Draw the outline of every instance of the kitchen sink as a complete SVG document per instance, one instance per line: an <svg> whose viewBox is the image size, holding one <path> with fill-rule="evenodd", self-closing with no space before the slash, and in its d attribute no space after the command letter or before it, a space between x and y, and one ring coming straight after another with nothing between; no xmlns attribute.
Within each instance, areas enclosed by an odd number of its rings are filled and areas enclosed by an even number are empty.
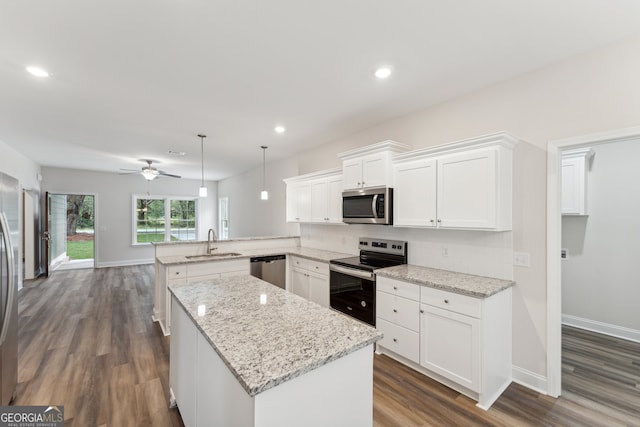
<svg viewBox="0 0 640 427"><path fill-rule="evenodd" d="M235 252L230 252L226 253L220 252L222 253L217 253L198 255L186 256L187 259L196 259L194 260L202 259L206 259L224 257L229 257L240 256L243 254Z"/></svg>

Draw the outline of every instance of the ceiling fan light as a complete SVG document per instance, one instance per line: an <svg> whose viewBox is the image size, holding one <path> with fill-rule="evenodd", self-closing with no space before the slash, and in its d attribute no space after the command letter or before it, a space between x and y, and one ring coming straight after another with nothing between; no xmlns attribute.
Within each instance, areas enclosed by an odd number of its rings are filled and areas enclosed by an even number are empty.
<svg viewBox="0 0 640 427"><path fill-rule="evenodd" d="M158 170L146 169L141 172L141 173L144 178L149 181L153 180L154 179L158 176Z"/></svg>
<svg viewBox="0 0 640 427"><path fill-rule="evenodd" d="M199 189L199 197L207 197L207 187L203 186L202 185Z"/></svg>

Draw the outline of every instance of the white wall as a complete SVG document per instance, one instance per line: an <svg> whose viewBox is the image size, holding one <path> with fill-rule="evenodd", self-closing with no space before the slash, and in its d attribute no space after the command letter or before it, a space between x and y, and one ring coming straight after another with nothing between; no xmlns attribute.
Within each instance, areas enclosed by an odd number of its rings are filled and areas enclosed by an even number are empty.
<svg viewBox="0 0 640 427"><path fill-rule="evenodd" d="M298 235L299 229L296 224L287 224L285 220L286 211L285 200L285 185L282 179L298 175L297 162L293 158L266 163L266 186L269 193L269 199L265 201L260 199L263 177L262 166L242 174L218 182L218 196L229 198L229 238L268 236L285 236Z"/></svg>
<svg viewBox="0 0 640 427"><path fill-rule="evenodd" d="M333 141L299 155L299 174L340 166L335 153L389 139L421 148L504 130L525 140L514 149L514 200L512 241L514 251L530 253L530 268L515 267L513 273L516 284L513 299L513 359L518 380L545 387L547 365L546 353L546 148L548 141L568 137L640 125L640 86L637 79L640 73L640 35L612 45L603 47L545 68L418 112L383 123L345 138ZM246 221L257 220L258 215Z"/></svg>
<svg viewBox="0 0 640 427"><path fill-rule="evenodd" d="M21 192L24 189L39 191L40 187L40 183L38 179L40 172L40 166L0 140L0 171L13 177L18 179ZM21 237L23 228L23 215L22 196L19 208L19 226ZM23 284L23 269L19 268L18 288L21 289ZM19 253L22 254L23 250L22 237L19 240Z"/></svg>
<svg viewBox="0 0 640 427"><path fill-rule="evenodd" d="M408 241L408 263L415 265L450 270L465 273L500 278L507 280L513 279L513 271L512 260L513 256L511 232L433 230L409 228L399 228L387 226L354 224L346 225L301 224L301 246L354 254L358 254L359 237L371 237L404 241ZM446 247L448 255L443 257L443 251Z"/></svg>
<svg viewBox="0 0 640 427"><path fill-rule="evenodd" d="M46 190L51 193L88 194L95 195L96 246L95 259L98 267L144 263L154 261L154 248L150 245L132 245L132 194L147 194L165 196L198 196L200 181L183 179L161 178L148 182L138 175L122 175L112 173L45 167L41 169L43 177L42 186L43 195ZM198 199L198 239L205 240L208 228L214 227L217 222L217 182L205 182L208 188L208 197Z"/></svg>
<svg viewBox="0 0 640 427"><path fill-rule="evenodd" d="M38 180L38 174L40 174L40 166L12 148L0 140L0 171L6 174L10 175L19 180L21 189L33 189L38 190L40 187L40 183Z"/></svg>
<svg viewBox="0 0 640 427"><path fill-rule="evenodd" d="M574 317L570 322L598 322L611 326L633 329L640 337L640 317L638 313L640 294L637 267L640 261L640 198L638 188L640 181L640 170L637 166L637 161L640 157L640 139L592 146L595 153L588 181L588 216L562 216L562 247L569 250L569 258L562 262L562 314Z"/></svg>

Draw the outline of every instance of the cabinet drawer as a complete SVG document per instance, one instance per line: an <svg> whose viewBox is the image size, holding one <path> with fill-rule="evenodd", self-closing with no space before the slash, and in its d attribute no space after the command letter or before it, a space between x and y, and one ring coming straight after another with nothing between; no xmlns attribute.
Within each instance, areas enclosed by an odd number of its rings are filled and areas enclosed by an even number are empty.
<svg viewBox="0 0 640 427"><path fill-rule="evenodd" d="M384 292L377 291L376 311L377 317L401 326L408 329L418 332L420 323L419 302Z"/></svg>
<svg viewBox="0 0 640 427"><path fill-rule="evenodd" d="M320 273L318 274L329 275L329 267L328 263L324 262L316 261L304 258L294 256L290 256L290 268L297 268L305 270Z"/></svg>
<svg viewBox="0 0 640 427"><path fill-rule="evenodd" d="M247 259L240 260L229 260L209 262L188 264L187 274L189 278L203 276L208 276L212 274L227 272L240 271L244 270L247 274L249 271L249 264Z"/></svg>
<svg viewBox="0 0 640 427"><path fill-rule="evenodd" d="M377 277L376 286L378 290L413 300L419 301L420 297L420 290L421 286L419 285L402 281L385 277Z"/></svg>
<svg viewBox="0 0 640 427"><path fill-rule="evenodd" d="M328 263L311 260L307 260L307 269L311 271L316 272L320 274L327 275L329 274L329 268Z"/></svg>
<svg viewBox="0 0 640 427"><path fill-rule="evenodd" d="M303 269L307 270L308 268L308 264L306 259L298 257L292 256L291 255L290 262L292 268L294 267Z"/></svg>
<svg viewBox="0 0 640 427"><path fill-rule="evenodd" d="M377 318L375 327L385 335L378 343L378 345L388 349L418 364L420 360L419 354L420 346L419 334L415 332L389 322L383 319Z"/></svg>
<svg viewBox="0 0 640 427"><path fill-rule="evenodd" d="M168 268L168 280L176 279L179 278L186 277L187 273L187 266L185 265L175 265L177 266L172 266Z"/></svg>
<svg viewBox="0 0 640 427"><path fill-rule="evenodd" d="M476 318L480 318L481 314L481 308L482 300L464 295L449 292L427 287L422 287L420 299L422 303Z"/></svg>

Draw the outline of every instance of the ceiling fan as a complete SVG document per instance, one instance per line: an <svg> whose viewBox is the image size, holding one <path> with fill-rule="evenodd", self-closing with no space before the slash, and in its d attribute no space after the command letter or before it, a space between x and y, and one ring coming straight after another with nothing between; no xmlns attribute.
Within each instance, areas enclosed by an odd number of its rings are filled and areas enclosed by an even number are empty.
<svg viewBox="0 0 640 427"><path fill-rule="evenodd" d="M125 169L121 169L125 173L121 173L121 175L136 174L141 174L146 180L150 181L154 179L159 176L165 176L175 178L181 178L181 176L167 173L156 168L152 166L153 161L146 159L140 159L148 164L144 166L139 170Z"/></svg>

